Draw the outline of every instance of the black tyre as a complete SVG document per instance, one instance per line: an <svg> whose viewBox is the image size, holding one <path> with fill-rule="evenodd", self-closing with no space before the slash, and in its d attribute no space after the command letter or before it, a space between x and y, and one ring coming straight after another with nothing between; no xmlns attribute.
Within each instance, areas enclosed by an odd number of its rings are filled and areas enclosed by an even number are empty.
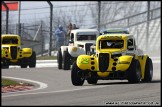
<svg viewBox="0 0 162 107"><path fill-rule="evenodd" d="M68 51L67 50L63 52L63 66L62 66L64 70L70 70L70 66L71 62L70 61L70 57Z"/></svg>
<svg viewBox="0 0 162 107"><path fill-rule="evenodd" d="M2 67L2 69L8 69L9 67L9 65L1 65Z"/></svg>
<svg viewBox="0 0 162 107"><path fill-rule="evenodd" d="M31 57L29 59L29 67L31 68L35 68L36 64L36 54L33 50Z"/></svg>
<svg viewBox="0 0 162 107"><path fill-rule="evenodd" d="M21 67L22 68L27 68L27 65L26 64L22 64Z"/></svg>
<svg viewBox="0 0 162 107"><path fill-rule="evenodd" d="M8 69L9 68L9 64L6 60L0 59L2 60L1 65L2 69Z"/></svg>
<svg viewBox="0 0 162 107"><path fill-rule="evenodd" d="M84 82L84 80L81 75L82 75L82 71L80 71L80 70L77 66L76 61L75 61L72 66L71 75L71 80L73 85L78 86L82 86Z"/></svg>
<svg viewBox="0 0 162 107"><path fill-rule="evenodd" d="M94 78L90 77L92 78L88 78L87 80L88 84L97 84L98 79Z"/></svg>
<svg viewBox="0 0 162 107"><path fill-rule="evenodd" d="M133 58L130 66L127 72L128 74L128 82L133 83L139 83L141 79L141 67L139 61Z"/></svg>
<svg viewBox="0 0 162 107"><path fill-rule="evenodd" d="M62 59L61 48L58 50L57 57L58 69L62 69Z"/></svg>
<svg viewBox="0 0 162 107"><path fill-rule="evenodd" d="M144 82L151 82L152 81L153 73L153 67L152 60L148 57L146 61L145 70L144 79L141 80Z"/></svg>

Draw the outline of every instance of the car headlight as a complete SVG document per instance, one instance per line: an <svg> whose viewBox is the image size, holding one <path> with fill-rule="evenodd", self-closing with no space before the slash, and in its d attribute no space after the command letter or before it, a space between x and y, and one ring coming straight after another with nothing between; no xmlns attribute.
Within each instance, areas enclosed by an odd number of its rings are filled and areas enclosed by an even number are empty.
<svg viewBox="0 0 162 107"><path fill-rule="evenodd" d="M77 50L77 47L73 47L72 50L74 52L78 51Z"/></svg>

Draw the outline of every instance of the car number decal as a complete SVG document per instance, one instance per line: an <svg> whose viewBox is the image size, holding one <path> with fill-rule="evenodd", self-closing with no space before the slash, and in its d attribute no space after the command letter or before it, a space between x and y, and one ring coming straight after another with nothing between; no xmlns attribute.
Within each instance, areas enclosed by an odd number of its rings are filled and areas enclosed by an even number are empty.
<svg viewBox="0 0 162 107"><path fill-rule="evenodd" d="M78 63L81 64L88 64L89 63L89 59L85 58L80 58L82 59L79 59Z"/></svg>
<svg viewBox="0 0 162 107"><path fill-rule="evenodd" d="M4 54L4 50L0 51L3 52L1 54L3 55Z"/></svg>

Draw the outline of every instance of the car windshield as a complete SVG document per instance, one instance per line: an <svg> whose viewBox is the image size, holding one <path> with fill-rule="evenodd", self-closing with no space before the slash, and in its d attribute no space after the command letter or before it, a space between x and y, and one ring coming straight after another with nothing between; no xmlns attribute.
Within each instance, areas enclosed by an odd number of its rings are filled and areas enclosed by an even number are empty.
<svg viewBox="0 0 162 107"><path fill-rule="evenodd" d="M3 44L18 44L18 39L14 38L3 38L2 43Z"/></svg>
<svg viewBox="0 0 162 107"><path fill-rule="evenodd" d="M89 40L96 40L96 35L77 35L77 39L78 41Z"/></svg>
<svg viewBox="0 0 162 107"><path fill-rule="evenodd" d="M101 40L103 41L99 41L99 45L100 49L105 49L118 48L123 48L124 44L124 41L122 40Z"/></svg>

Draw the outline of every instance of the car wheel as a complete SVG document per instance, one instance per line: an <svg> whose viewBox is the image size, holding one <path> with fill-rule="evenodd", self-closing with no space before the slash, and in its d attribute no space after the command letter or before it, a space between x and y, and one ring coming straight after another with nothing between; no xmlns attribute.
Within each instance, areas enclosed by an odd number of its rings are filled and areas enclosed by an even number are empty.
<svg viewBox="0 0 162 107"><path fill-rule="evenodd" d="M139 83L141 79L141 69L139 61L133 58L130 66L127 72L128 74L128 82L133 83Z"/></svg>
<svg viewBox="0 0 162 107"><path fill-rule="evenodd" d="M66 70L70 70L70 65L71 61L70 63L70 57L67 50L63 52L63 69Z"/></svg>
<svg viewBox="0 0 162 107"><path fill-rule="evenodd" d="M27 68L27 65L26 64L22 64L21 67L22 68Z"/></svg>
<svg viewBox="0 0 162 107"><path fill-rule="evenodd" d="M8 69L9 67L9 65L2 65L2 69Z"/></svg>
<svg viewBox="0 0 162 107"><path fill-rule="evenodd" d="M30 68L34 68L36 65L36 54L33 50L31 57L29 59L29 66Z"/></svg>
<svg viewBox="0 0 162 107"><path fill-rule="evenodd" d="M61 48L58 50L57 57L58 69L62 69L62 59Z"/></svg>
<svg viewBox="0 0 162 107"><path fill-rule="evenodd" d="M72 66L71 74L71 78L72 84L76 86L80 86L83 85L84 81L84 80L81 75L82 75L82 70L81 72L76 63L76 61L75 61Z"/></svg>
<svg viewBox="0 0 162 107"><path fill-rule="evenodd" d="M153 67L152 60L148 57L146 61L145 70L144 79L141 81L146 82L151 82L152 81L153 73Z"/></svg>
<svg viewBox="0 0 162 107"><path fill-rule="evenodd" d="M8 69L9 67L9 66L8 62L4 60L3 62L3 58L1 64L2 69Z"/></svg>
<svg viewBox="0 0 162 107"><path fill-rule="evenodd" d="M98 79L94 78L90 77L92 78L88 78L87 80L88 84L97 84Z"/></svg>

